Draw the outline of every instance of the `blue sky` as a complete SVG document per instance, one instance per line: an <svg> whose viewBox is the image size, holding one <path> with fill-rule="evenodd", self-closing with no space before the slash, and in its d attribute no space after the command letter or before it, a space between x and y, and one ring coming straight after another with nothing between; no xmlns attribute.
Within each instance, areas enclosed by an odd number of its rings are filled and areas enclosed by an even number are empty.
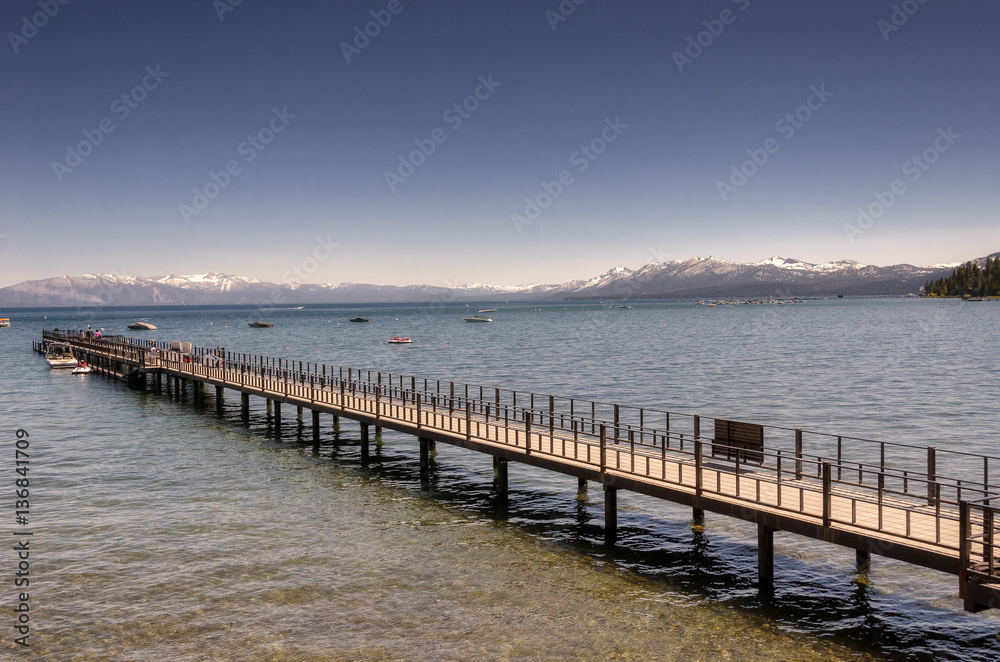
<svg viewBox="0 0 1000 662"><path fill-rule="evenodd" d="M0 11L0 287L29 279L97 272L148 275L218 271L280 281L297 269L303 282L369 282L382 284L539 283L589 277L611 268L702 255L749 262L777 254L813 262L848 258L875 264L956 262L999 250L1000 88L997 83L999 4L958 0L817 0L813 2L592 0L477 2L404 0L267 2L256 0L144 2L77 0L7 0Z"/></svg>

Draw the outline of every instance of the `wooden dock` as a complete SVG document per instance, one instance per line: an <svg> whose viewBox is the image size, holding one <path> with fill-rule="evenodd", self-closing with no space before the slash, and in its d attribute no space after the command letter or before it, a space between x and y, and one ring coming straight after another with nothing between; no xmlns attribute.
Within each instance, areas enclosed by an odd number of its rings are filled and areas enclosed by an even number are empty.
<svg viewBox="0 0 1000 662"><path fill-rule="evenodd" d="M626 490L690 506L696 520L711 512L757 523L759 584L763 587L773 583L773 532L786 531L854 549L859 568L867 569L872 553L959 576L959 591L968 612L1000 606L1000 558L996 511L1000 508L1000 485L990 484L991 470L1000 469L1000 458L677 413L337 367L190 346L117 337L94 340L70 333L43 330L36 351L52 340L72 344L79 357L103 373L180 395L190 386L195 401L203 400L206 386L215 386L215 405L221 411L225 389L240 392L242 418L249 419L249 396L263 397L273 409L275 434L281 435L283 403L311 413L313 451L319 453L321 413L360 423L362 461L368 461L370 426L406 433L418 439L421 476L427 476L434 443L446 443L493 456L499 496L507 497L508 462L514 461L577 477L582 491L590 480L603 486L605 501L605 534L608 545L616 542L618 491Z"/></svg>

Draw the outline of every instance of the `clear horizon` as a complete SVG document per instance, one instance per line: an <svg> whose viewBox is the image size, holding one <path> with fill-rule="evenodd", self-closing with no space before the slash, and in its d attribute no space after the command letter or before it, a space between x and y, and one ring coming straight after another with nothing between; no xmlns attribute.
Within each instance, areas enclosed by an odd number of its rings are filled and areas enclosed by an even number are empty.
<svg viewBox="0 0 1000 662"><path fill-rule="evenodd" d="M506 285L556 283L593 277L608 270L707 255L747 264L778 255L816 264L846 259L874 265L956 263L993 253L1000 244L1000 226L992 216L1000 201L1000 137L993 127L1000 98L992 68L1000 53L994 34L1000 6L968 2L828 0L770 5L751 0L616 5L598 0L519 1L487 6L402 0L298 4L293 8L230 0L147 5L116 1L10 0L0 11L0 87L6 100L0 166L0 286L86 272L138 275L225 273L268 281L314 283L425 284L446 287L472 282Z"/></svg>

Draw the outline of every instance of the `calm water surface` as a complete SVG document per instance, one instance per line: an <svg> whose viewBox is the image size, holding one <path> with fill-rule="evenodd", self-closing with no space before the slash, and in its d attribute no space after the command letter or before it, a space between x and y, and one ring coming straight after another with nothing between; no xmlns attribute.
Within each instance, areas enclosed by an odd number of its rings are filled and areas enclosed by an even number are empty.
<svg viewBox="0 0 1000 662"><path fill-rule="evenodd" d="M50 370L30 348L42 328L98 327L119 334L137 317L149 317L160 328L148 336L293 359L749 420L1000 455L997 426L1000 308L998 304L889 299L816 301L793 305L702 308L685 302L639 303L629 310L598 304L495 305L494 324L465 324L463 305L311 307L262 313L249 308L5 311L14 327L0 330L2 474L13 491L13 430L24 427L31 434L32 658L56 660L567 660L743 660L1000 660L1000 614L965 615L958 599L956 578L875 557L870 576L856 576L852 551L778 533L775 594L757 595L755 527L709 514L704 530L693 529L688 509L627 493L620 494L620 544L612 550L603 545L603 504L599 488L577 501L576 480L512 464L509 503L494 500L490 458L440 445L429 489L420 484L415 439L387 432L369 467L360 465L357 426L346 422L338 441L324 415L323 452L314 458L304 429L273 439L261 400L253 398L251 424L241 425L238 398L231 393L223 413L107 380ZM11 603L14 552L0 552L4 604ZM0 650L14 649L11 613L0 617ZM8 498L1 531L13 540L13 506ZM396 333L416 338L412 346L384 345ZM245 325L262 316L276 328L256 330ZM374 319L370 325L346 322L360 312Z"/></svg>

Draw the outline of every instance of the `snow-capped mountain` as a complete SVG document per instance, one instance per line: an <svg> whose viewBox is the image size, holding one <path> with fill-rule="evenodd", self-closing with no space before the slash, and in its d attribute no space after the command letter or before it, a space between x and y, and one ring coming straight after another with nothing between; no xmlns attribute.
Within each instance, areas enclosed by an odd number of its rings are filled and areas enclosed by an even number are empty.
<svg viewBox="0 0 1000 662"><path fill-rule="evenodd" d="M424 285L390 286L350 283L327 284L271 283L249 277L214 273L145 277L117 274L87 274L23 282L0 290L0 306L28 306L203 305L248 304L263 306L315 303L363 303L489 301L515 297L524 300L588 298L640 298L902 294L915 293L925 281L949 275L955 265L920 267L905 264L881 267L846 260L816 264L777 256L751 263L737 263L713 257L699 257L645 265L636 271L619 265L596 277L557 284L508 286L472 283L451 287Z"/></svg>
<svg viewBox="0 0 1000 662"><path fill-rule="evenodd" d="M718 296L793 296L831 294L903 294L916 292L926 280L950 273L950 267L915 267L911 265L898 265L879 267L847 260L817 264L777 256L753 263L737 263L713 257L702 257L648 264L635 272L619 267L585 283L567 283L562 289L569 297L599 297L652 298Z"/></svg>

